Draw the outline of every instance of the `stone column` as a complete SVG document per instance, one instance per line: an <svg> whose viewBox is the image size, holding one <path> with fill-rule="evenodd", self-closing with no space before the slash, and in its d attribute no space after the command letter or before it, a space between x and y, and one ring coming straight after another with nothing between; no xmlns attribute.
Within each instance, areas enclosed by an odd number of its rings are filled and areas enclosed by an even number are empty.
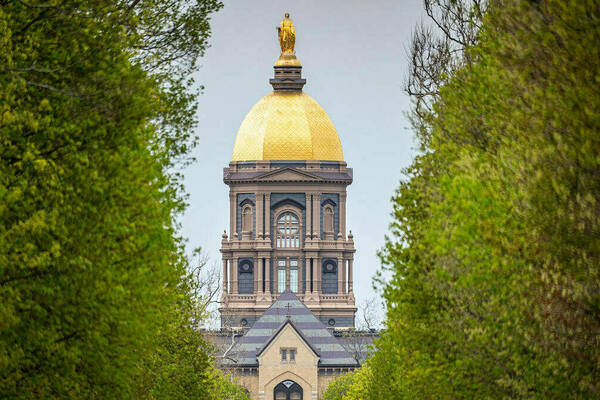
<svg viewBox="0 0 600 400"><path fill-rule="evenodd" d="M236 205L236 195L231 190L229 194L230 200L230 229L231 239L236 240L237 238L237 234L236 213L237 208Z"/></svg>
<svg viewBox="0 0 600 400"><path fill-rule="evenodd" d="M345 284L344 277L345 273L343 272L344 268L344 264L345 260L343 258L339 257L337 261L338 266L337 271L338 287L337 294L341 294L344 293L344 282Z"/></svg>
<svg viewBox="0 0 600 400"><path fill-rule="evenodd" d="M234 294L238 294L238 282L237 277L238 261L238 257L233 257L230 267L230 271L231 293Z"/></svg>
<svg viewBox="0 0 600 400"><path fill-rule="evenodd" d="M271 294L270 285L270 258L267 257L265 260L265 293Z"/></svg>
<svg viewBox="0 0 600 400"><path fill-rule="evenodd" d="M264 228L265 237L270 240L270 193L266 193L268 194L265 194L265 214L266 212L265 219L265 230Z"/></svg>
<svg viewBox="0 0 600 400"><path fill-rule="evenodd" d="M347 292L347 271L348 261L347 259L343 259L342 279L343 284L342 287L342 293L346 294Z"/></svg>
<svg viewBox="0 0 600 400"><path fill-rule="evenodd" d="M313 193L313 236L319 237L320 239L320 194L318 193Z"/></svg>
<svg viewBox="0 0 600 400"><path fill-rule="evenodd" d="M278 263L278 259L274 258L272 261L273 265L273 274L272 278L273 284L273 292L274 294L278 294L278 283L279 277L278 270L279 268Z"/></svg>
<svg viewBox="0 0 600 400"><path fill-rule="evenodd" d="M260 192L255 193L256 203L256 213L255 211L256 218L255 227L256 225L255 239L261 239L264 232L263 221L263 194Z"/></svg>
<svg viewBox="0 0 600 400"><path fill-rule="evenodd" d="M259 277L260 263L260 259L256 258L253 258L253 268L254 266L253 273L253 294L255 294L256 295L259 291Z"/></svg>
<svg viewBox="0 0 600 400"><path fill-rule="evenodd" d="M348 262L348 291L349 293L353 292L353 259L349 259Z"/></svg>
<svg viewBox="0 0 600 400"><path fill-rule="evenodd" d="M321 292L321 286L322 266L322 262L320 257L318 257L314 259L314 267L312 267L316 270L314 272L315 280L315 291L320 294Z"/></svg>
<svg viewBox="0 0 600 400"><path fill-rule="evenodd" d="M341 232L344 239L346 238L346 201L347 195L345 191L344 192L340 194L340 200L339 221L339 232Z"/></svg>
<svg viewBox="0 0 600 400"><path fill-rule="evenodd" d="M315 257L311 257L312 263L312 275L311 279L312 285L312 293L317 292L317 285L316 279L317 270L316 272L317 264L317 260Z"/></svg>
<svg viewBox="0 0 600 400"><path fill-rule="evenodd" d="M306 258L304 259L305 279L305 294L311 293L310 292L310 262L311 258Z"/></svg>
<svg viewBox="0 0 600 400"><path fill-rule="evenodd" d="M256 293L263 293L263 287L262 283L264 278L262 274L263 266L263 258L259 257L260 258L257 258L258 263L255 266L256 286Z"/></svg>
<svg viewBox="0 0 600 400"><path fill-rule="evenodd" d="M223 275L222 279L223 285L222 287L223 291L224 294L228 293L228 287L227 270L227 266L228 262L226 258L223 258Z"/></svg>
<svg viewBox="0 0 600 400"><path fill-rule="evenodd" d="M310 237L312 237L312 233L311 231L312 225L311 204L310 202L312 193L308 192L310 193L306 193L306 219L304 223L306 234L305 236Z"/></svg>

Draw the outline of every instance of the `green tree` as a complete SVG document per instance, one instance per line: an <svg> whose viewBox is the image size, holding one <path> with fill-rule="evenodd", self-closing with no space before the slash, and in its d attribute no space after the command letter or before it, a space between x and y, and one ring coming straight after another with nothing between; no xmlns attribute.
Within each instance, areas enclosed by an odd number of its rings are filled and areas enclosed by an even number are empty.
<svg viewBox="0 0 600 400"><path fill-rule="evenodd" d="M394 221L381 258L393 276L384 288L387 310L386 331L377 344L379 351L367 362L372 377L356 393L351 390L359 385L352 382L345 398L436 398L597 398L600 394L599 380L600 350L597 341L600 330L600 263L599 198L600 100L599 91L600 51L595 44L600 40L600 9L594 1L513 1L490 1L480 24L478 18L449 17L456 23L476 24L474 40L457 46L465 55L449 65L444 57L417 66L415 80L418 95L413 116L422 152L408 169L394 199ZM482 10L475 0L463 10ZM444 4L452 7L460 2L439 2ZM451 35L453 30L443 29L444 35Z"/></svg>
<svg viewBox="0 0 600 400"><path fill-rule="evenodd" d="M238 390L210 366L205 344L189 323L190 296L187 266L175 220L186 204L176 168L189 160L188 151L195 143L193 118L199 89L190 78L210 36L209 16L222 5L213 0L116 1L15 1L3 1L0 10L0 299L0 398L176 398L217 398L227 391Z"/></svg>
<svg viewBox="0 0 600 400"><path fill-rule="evenodd" d="M187 268L188 272L178 287L179 295L176 305L170 309L171 314L164 317L158 336L158 345L153 353L143 359L140 374L135 380L139 385L139 391L136 397L158 399L208 399L249 400L249 395L245 389L233 383L232 378L225 375L214 367L214 360L208 355L214 353L214 349L198 332L198 328L207 316L207 307L217 291L210 287L213 283L219 284L218 280L207 280L207 274L212 273L208 268L207 257L198 257L198 264Z"/></svg>

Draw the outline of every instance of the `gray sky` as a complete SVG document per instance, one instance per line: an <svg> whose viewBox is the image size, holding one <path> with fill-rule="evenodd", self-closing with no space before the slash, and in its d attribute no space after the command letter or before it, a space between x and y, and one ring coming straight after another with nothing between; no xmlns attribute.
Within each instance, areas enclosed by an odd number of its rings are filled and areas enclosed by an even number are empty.
<svg viewBox="0 0 600 400"><path fill-rule="evenodd" d="M200 145L194 153L198 161L185 171L185 186L190 195L189 207L182 220L184 236L188 238L190 247L201 246L213 261L220 262L219 246L222 232L229 227L229 202L227 186L222 182L222 169L230 162L235 137L243 118L257 101L272 90L267 80L273 76L273 65L280 53L275 28L288 11L296 27L296 54L303 66L303 76L307 81L304 91L312 96L327 112L335 125L341 139L345 160L354 171L354 183L348 187L347 210L347 225L355 236L355 293L358 301L373 295L372 278L381 265L375 251L383 246L391 216L391 198L401 177L401 169L408 166L415 153L414 137L403 112L408 110L409 100L402 89L407 72L408 60L406 53L413 28L422 17L422 0L385 0L369 1L347 0L302 0L290 1L239 0L225 2L225 7L213 17L211 45L202 61L203 66L195 79L205 87L198 110Z"/></svg>

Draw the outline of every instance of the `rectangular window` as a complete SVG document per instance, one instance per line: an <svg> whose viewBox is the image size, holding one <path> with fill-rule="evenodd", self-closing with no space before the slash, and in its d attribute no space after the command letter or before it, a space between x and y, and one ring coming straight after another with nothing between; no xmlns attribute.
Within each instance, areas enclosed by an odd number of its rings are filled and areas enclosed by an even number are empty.
<svg viewBox="0 0 600 400"><path fill-rule="evenodd" d="M290 349L289 352L290 357L290 361L295 361L295 349Z"/></svg>
<svg viewBox="0 0 600 400"><path fill-rule="evenodd" d="M285 268L279 268L278 273L278 293L281 293L285 291L286 285L286 273Z"/></svg>
<svg viewBox="0 0 600 400"><path fill-rule="evenodd" d="M298 261L297 259L294 259L290 260L290 266L293 267L297 267L298 265Z"/></svg>
<svg viewBox="0 0 600 400"><path fill-rule="evenodd" d="M297 293L298 291L298 270L294 268L292 269L290 269L290 289L292 292Z"/></svg>
<svg viewBox="0 0 600 400"><path fill-rule="evenodd" d="M281 352L281 360L283 361L287 361L287 351L286 349L282 349Z"/></svg>

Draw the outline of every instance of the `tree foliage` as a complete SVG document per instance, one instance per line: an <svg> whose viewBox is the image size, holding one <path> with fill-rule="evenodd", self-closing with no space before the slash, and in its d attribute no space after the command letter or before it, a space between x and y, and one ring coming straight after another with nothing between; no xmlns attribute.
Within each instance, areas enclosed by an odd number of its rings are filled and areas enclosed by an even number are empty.
<svg viewBox="0 0 600 400"><path fill-rule="evenodd" d="M210 14L222 7L218 0L42 1L6 0L0 9L0 262L0 398L218 398L227 390L237 391L227 379L212 369L204 341L190 326L192 296L182 240L178 236L175 218L186 205L176 167L190 158L187 154L196 141L193 132L197 92L190 78L208 43Z"/></svg>
<svg viewBox="0 0 600 400"><path fill-rule="evenodd" d="M423 152L413 162L393 199L395 221L380 257L393 276L383 290L387 305L386 332L377 344L379 350L367 363L369 372L349 382L343 399L464 398L599 398L600 350L600 234L599 227L600 205L600 49L600 7L595 1L489 1L473 40L464 47L464 55L450 69L436 63L431 76L436 87L428 110L417 103L413 117ZM470 18L455 21L471 25ZM470 3L477 14L479 4Z"/></svg>

